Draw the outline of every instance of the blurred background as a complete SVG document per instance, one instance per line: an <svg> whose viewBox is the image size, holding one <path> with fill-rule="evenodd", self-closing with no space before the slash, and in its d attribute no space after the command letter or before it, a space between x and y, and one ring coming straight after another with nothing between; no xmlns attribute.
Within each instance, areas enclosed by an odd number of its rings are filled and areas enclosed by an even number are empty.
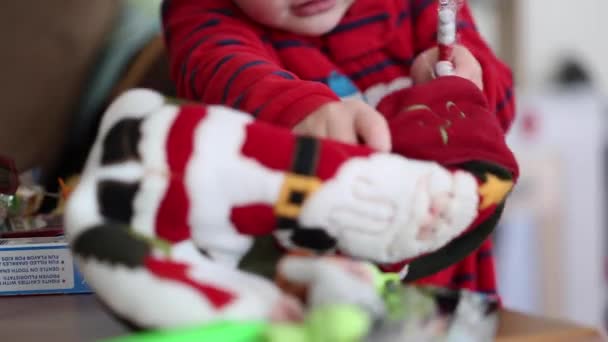
<svg viewBox="0 0 608 342"><path fill-rule="evenodd" d="M496 236L500 288L506 306L523 311L605 327L607 309L606 254L608 243L604 233L608 224L604 213L607 205L608 145L606 126L608 83L608 41L604 36L608 30L608 21L603 17L608 11L608 0L469 0L478 21L479 29L500 57L513 67L517 87L518 115L508 139L521 164L522 178L512 197ZM3 43L0 59L0 101L3 114L0 121L0 156L14 152L21 156L15 163L20 171L42 166L48 175L65 174L82 166L78 161L87 153L82 148L93 134L99 113L114 94L133 86L151 86L171 96L173 91L166 74L166 63L159 34L159 0L20 0L3 2L0 9L0 39ZM47 177L51 191L56 186L55 177ZM20 135L24 127L28 127L26 136Z"/></svg>
<svg viewBox="0 0 608 342"><path fill-rule="evenodd" d="M508 139L520 163L522 177L507 206L506 212L496 235L500 290L507 306L524 311L597 325L606 325L606 220L607 137L605 132L608 94L608 43L604 36L608 29L608 22L601 18L608 9L608 2L604 0L567 1L563 0L471 0L479 28L498 55L513 67L517 88L518 115Z"/></svg>

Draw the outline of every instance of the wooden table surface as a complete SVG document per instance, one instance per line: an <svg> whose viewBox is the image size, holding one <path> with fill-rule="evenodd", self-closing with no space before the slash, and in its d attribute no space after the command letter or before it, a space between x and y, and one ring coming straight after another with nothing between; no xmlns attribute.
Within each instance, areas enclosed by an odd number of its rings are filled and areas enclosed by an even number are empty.
<svg viewBox="0 0 608 342"><path fill-rule="evenodd" d="M95 341L104 338L117 336L128 332L124 327L107 314L92 295L73 295L65 296L0 297L0 332L2 341L17 341L21 342L34 341L50 341L73 342ZM506 311L501 313L498 342L519 341L540 342L549 341L599 341L603 340L597 332L589 328L579 327L572 324L550 320L536 318L513 312Z"/></svg>

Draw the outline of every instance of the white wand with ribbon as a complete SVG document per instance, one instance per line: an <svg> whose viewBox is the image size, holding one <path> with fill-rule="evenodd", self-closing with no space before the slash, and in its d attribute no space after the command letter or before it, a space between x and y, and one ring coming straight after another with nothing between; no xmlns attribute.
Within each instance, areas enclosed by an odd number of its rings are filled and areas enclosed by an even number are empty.
<svg viewBox="0 0 608 342"><path fill-rule="evenodd" d="M440 77L454 74L453 52L457 37L457 19L459 7L459 4L457 0L439 0L438 27L437 36L439 51L439 56L437 64L435 66L435 74Z"/></svg>

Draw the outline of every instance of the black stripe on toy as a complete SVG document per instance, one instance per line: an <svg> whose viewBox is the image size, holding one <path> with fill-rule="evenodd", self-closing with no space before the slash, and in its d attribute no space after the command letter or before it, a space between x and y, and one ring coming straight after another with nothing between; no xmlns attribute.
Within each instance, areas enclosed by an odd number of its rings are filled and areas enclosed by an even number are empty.
<svg viewBox="0 0 608 342"><path fill-rule="evenodd" d="M299 247L312 250L319 252L326 252L335 248L337 243L335 239L329 235L324 229L310 228L302 228L295 218L277 217L277 230L289 230L292 232L290 239L292 243ZM297 175L315 177L317 169L320 150L320 143L318 139L312 137L300 136L296 139L295 151L290 171ZM307 194L303 192L292 190L289 195L288 202L292 205L301 207L306 200Z"/></svg>
<svg viewBox="0 0 608 342"><path fill-rule="evenodd" d="M204 249L199 247L200 248L197 248L200 254L207 258L212 259L212 258L208 251Z"/></svg>
<svg viewBox="0 0 608 342"><path fill-rule="evenodd" d="M335 248L337 243L335 239L329 235L326 231L322 229L306 228L295 228L290 238L291 240L296 246L321 252L326 252L331 250Z"/></svg>
<svg viewBox="0 0 608 342"><path fill-rule="evenodd" d="M451 292L453 291L445 292L438 291L435 295L435 299L438 310L441 315L445 315L447 316L455 314L457 311L458 306L461 301L461 297L462 293L457 291Z"/></svg>
<svg viewBox="0 0 608 342"><path fill-rule="evenodd" d="M476 177L485 183L487 177L485 176L489 173L492 174L502 180L513 180L513 175L509 171L502 167L495 164L481 161L473 161L458 165L462 169L471 173Z"/></svg>
<svg viewBox="0 0 608 342"><path fill-rule="evenodd" d="M139 182L130 183L115 181L101 181L98 185L98 202L100 207L100 211L103 216L117 222L128 223L130 222L133 215L133 202L136 194L140 186Z"/></svg>
<svg viewBox="0 0 608 342"><path fill-rule="evenodd" d="M103 140L103 149L101 161L102 165L116 164L130 160L141 160L141 159L138 149L138 145L141 138L141 129L142 118L128 118L120 121L111 128Z"/></svg>
<svg viewBox="0 0 608 342"><path fill-rule="evenodd" d="M288 218L281 217L277 219L277 229L282 230L289 230L300 227L296 220Z"/></svg>
<svg viewBox="0 0 608 342"><path fill-rule="evenodd" d="M132 268L144 266L145 258L150 252L151 248L146 242L135 237L129 230L129 226L122 224L107 223L89 228L81 233L75 240L72 247L74 252L78 255L84 258L93 258L99 261L114 264L118 264Z"/></svg>
<svg viewBox="0 0 608 342"><path fill-rule="evenodd" d="M305 175L314 176L316 171L319 153L319 142L316 138L302 136L297 138L295 152L291 170L294 173L301 175Z"/></svg>
<svg viewBox="0 0 608 342"><path fill-rule="evenodd" d="M290 172L300 175L307 176L314 176L316 172L320 146L318 140L311 137L301 136L296 139L295 153L294 153ZM283 230L299 228L299 225L295 219L283 217L277 217L277 229ZM290 193L289 199L289 203L298 206L302 206L307 196L303 193L294 191Z"/></svg>

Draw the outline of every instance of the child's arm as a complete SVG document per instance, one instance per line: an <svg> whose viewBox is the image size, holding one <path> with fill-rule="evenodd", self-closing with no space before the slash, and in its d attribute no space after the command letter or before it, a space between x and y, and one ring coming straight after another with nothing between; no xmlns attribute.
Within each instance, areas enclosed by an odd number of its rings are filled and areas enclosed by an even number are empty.
<svg viewBox="0 0 608 342"><path fill-rule="evenodd" d="M501 125L505 131L509 128L514 116L513 83L512 73L508 66L496 57L478 32L469 7L465 1L458 14L457 29L458 27L457 43L467 48L474 56L481 66L483 74L483 89L491 108L495 110ZM437 1L412 0L412 13L415 27L416 51L421 53L437 45L437 22L438 18Z"/></svg>
<svg viewBox="0 0 608 342"><path fill-rule="evenodd" d="M296 75L281 68L280 63L272 51L262 39L263 32L255 24L248 20L232 2L220 0L180 0L178 1L165 1L163 8L163 23L170 60L172 77L176 83L179 96L209 104L224 104L251 113L259 119L288 127L292 127L321 106L339 99L328 87L321 83L297 79Z"/></svg>

